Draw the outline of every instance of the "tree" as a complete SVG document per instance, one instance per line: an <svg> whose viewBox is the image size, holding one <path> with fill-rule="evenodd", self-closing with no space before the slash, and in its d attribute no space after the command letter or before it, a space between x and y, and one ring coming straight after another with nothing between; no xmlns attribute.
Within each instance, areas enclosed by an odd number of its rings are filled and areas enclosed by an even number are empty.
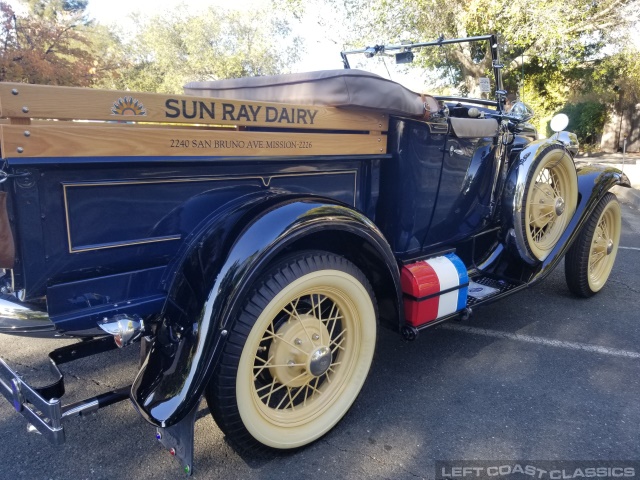
<svg viewBox="0 0 640 480"><path fill-rule="evenodd" d="M640 146L640 132L638 128L638 106L640 102L640 48L630 45L613 55L593 62L585 67L581 73L581 81L586 85L586 89L593 96L602 102L607 104L609 108L609 120L604 126L601 147L615 151L622 147L623 140L627 135L630 147L637 151Z"/></svg>
<svg viewBox="0 0 640 480"><path fill-rule="evenodd" d="M91 86L102 73L111 71L107 62L109 56L93 50L92 32L98 32L85 15L86 0L27 0L29 16L18 16L8 4L0 1L0 81L11 81L58 85L83 86Z"/></svg>
<svg viewBox="0 0 640 480"><path fill-rule="evenodd" d="M379 0L372 7L377 19L374 23L378 35L386 33L388 39L411 38L417 40L434 39L442 33L446 38L464 37L493 33L499 33L507 73L520 70L523 65L535 64L538 69L548 70L567 69L597 54L604 45L620 44L624 39L618 34L638 18L638 0L576 0L569 2L562 0L402 0L395 1ZM468 83L487 72L491 64L488 50L479 54L463 43L449 49L462 78ZM424 62L428 64L439 63L427 57Z"/></svg>
<svg viewBox="0 0 640 480"><path fill-rule="evenodd" d="M324 9L335 16L335 11L341 11L349 27L348 34L342 40L346 48L402 41L436 40L441 34L446 38L464 37L495 33L499 36L506 89L512 93L525 94L525 102L533 104L540 124L569 101L578 101L575 97L592 92L594 82L590 81L590 72L594 71L594 66L608 63L606 59L629 43L630 33L639 20L640 4L638 0L465 0L328 0L333 9ZM491 59L488 48L478 49L464 43L436 49L425 49L416 53L414 67L436 69L458 85L457 90L477 96L477 78L489 75L491 68ZM309 1L302 6L299 0L276 0L294 5L298 14L308 8ZM607 69L619 78L623 76L621 70ZM624 92L633 90L627 87Z"/></svg>
<svg viewBox="0 0 640 480"><path fill-rule="evenodd" d="M290 29L285 21L266 11L253 11L245 13L210 8L199 14L186 14L176 11L174 15L157 16L138 22L136 37L124 47L127 61L120 71L120 76L107 85L113 88L171 93L180 93L184 84L189 81L275 74L281 73L297 60L300 49L300 39L290 37Z"/></svg>
<svg viewBox="0 0 640 480"><path fill-rule="evenodd" d="M88 21L85 15L85 11L88 4L88 0L22 0L27 7L30 14L42 19L53 20L60 20L72 17L76 20L81 20Z"/></svg>

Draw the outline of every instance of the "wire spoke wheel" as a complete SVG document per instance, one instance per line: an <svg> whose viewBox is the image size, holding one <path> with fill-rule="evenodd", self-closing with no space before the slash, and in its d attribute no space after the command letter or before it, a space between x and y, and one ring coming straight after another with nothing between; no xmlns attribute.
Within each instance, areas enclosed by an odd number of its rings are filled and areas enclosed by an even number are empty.
<svg viewBox="0 0 640 480"><path fill-rule="evenodd" d="M223 366L235 368L233 402L227 397L231 390L216 388L222 379L214 380L207 393L207 399L215 419L230 439L243 449L252 448L256 443L275 449L296 448L312 442L327 432L342 418L358 395L368 372L374 354L376 334L376 311L371 289L366 278L353 264L342 258L327 254L308 255L280 267L265 276L264 283L251 298L238 321L238 332L228 343L242 343L241 355L223 359Z"/></svg>
<svg viewBox="0 0 640 480"><path fill-rule="evenodd" d="M587 223L568 252L565 259L565 272L566 280L570 290L579 296L590 297L602 289L608 280L616 258L621 231L621 209L616 197L608 192L600 201Z"/></svg>
<svg viewBox="0 0 640 480"><path fill-rule="evenodd" d="M589 258L588 275L590 288L594 291L599 291L604 285L609 276L615 261L621 230L621 221L620 208L617 202L611 202L606 207L599 218L591 244Z"/></svg>
<svg viewBox="0 0 640 480"><path fill-rule="evenodd" d="M347 377L357 351L356 343L359 325L356 316L348 307L341 306L341 299L330 287L317 287L289 301L274 317L265 330L254 354L253 365L253 395L255 407L273 422L287 424L303 421L324 407L326 402L331 402Z"/></svg>
<svg viewBox="0 0 640 480"><path fill-rule="evenodd" d="M524 199L523 218L522 225L529 253L537 260L544 260L556 245L566 228L574 212L577 201L577 183L575 169L572 159L564 149L555 146L544 153L530 173L528 184Z"/></svg>

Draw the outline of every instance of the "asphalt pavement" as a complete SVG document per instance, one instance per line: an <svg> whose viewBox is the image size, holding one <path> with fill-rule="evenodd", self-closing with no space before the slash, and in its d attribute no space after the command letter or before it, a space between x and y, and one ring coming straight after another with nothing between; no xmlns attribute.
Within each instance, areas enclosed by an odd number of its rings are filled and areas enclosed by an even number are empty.
<svg viewBox="0 0 640 480"><path fill-rule="evenodd" d="M453 322L422 333L415 342L404 343L398 335L383 331L370 376L362 393L342 422L318 442L297 452L268 457L242 456L233 451L202 405L196 429L194 478L218 479L345 478L388 479L433 478L436 460L640 460L640 295L640 211L623 204L623 234L616 264L605 290L591 299L577 299L567 291L562 265L541 284L475 312L468 322ZM154 439L154 429L142 420L127 401L107 408L91 419L72 419L67 425L67 444L55 448L39 435L26 432L26 421L6 402L0 400L0 479L184 479L177 463ZM133 348L79 361L65 366L69 402L131 382L137 367L137 353ZM47 377L47 351L70 341L37 340L0 336L0 354L31 381Z"/></svg>
<svg viewBox="0 0 640 480"><path fill-rule="evenodd" d="M626 175L630 183L633 188L618 187L614 187L612 191L617 195L620 200L636 207L640 209L640 153L635 152L631 153L610 153L598 152L590 154L582 154L577 157L575 161L582 161L590 163L596 163L605 164L619 169Z"/></svg>

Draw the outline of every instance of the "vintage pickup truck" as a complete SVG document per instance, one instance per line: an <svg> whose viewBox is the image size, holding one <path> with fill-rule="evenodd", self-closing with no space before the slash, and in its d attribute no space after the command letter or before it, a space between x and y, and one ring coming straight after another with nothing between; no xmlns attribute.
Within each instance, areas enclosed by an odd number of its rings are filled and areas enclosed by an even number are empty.
<svg viewBox="0 0 640 480"><path fill-rule="evenodd" d="M187 84L184 96L0 83L1 144L0 195L0 334L79 337L79 343L50 352L56 379L50 385L34 387L0 358L0 391L38 432L56 444L65 441L63 421L129 398L142 417L157 426L157 438L178 457L188 475L193 471L193 428L200 399L205 396L211 413L230 441L241 449L291 449L311 443L332 429L356 399L371 366L379 326L413 340L419 331L450 319L468 317L473 309L523 289L543 279L565 257L568 289L583 297L601 291L613 266L621 230L621 208L609 188L630 183L615 168L574 164L578 141L560 125L552 138L537 140L529 108L518 102L506 110L496 38L489 36L405 45L377 46L343 54L345 70ZM377 75L349 68L348 55L403 54L424 47L470 42L488 42L491 59L493 99L420 95ZM136 343L141 349L141 367L131 386L69 405L63 404L64 380L58 364Z"/></svg>

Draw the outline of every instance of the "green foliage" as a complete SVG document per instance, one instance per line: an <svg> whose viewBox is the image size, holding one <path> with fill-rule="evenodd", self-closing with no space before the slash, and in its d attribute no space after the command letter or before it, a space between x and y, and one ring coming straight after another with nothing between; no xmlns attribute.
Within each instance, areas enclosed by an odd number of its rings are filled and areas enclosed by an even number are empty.
<svg viewBox="0 0 640 480"><path fill-rule="evenodd" d="M316 0L316 3L329 3L333 12L340 9L348 20L350 28L342 40L346 48L357 47L379 43L394 43L400 40L416 41L435 40L441 33L446 38L465 37L497 32L502 47L501 56L506 88L512 94L518 93L536 109L538 122L543 123L555 111L569 101L576 101L578 96L598 90L598 95L603 95L607 87L603 77L607 75L619 81L623 68L607 60L612 53L622 50L629 42L630 33L639 19L638 0L488 0ZM492 69L488 49L474 50L460 44L447 49L437 49L429 56L417 53L414 68L433 67L450 71L449 77L458 84L458 91L470 91L472 96L477 96L477 78L485 75ZM279 0L297 5L300 0ZM305 2L306 9L313 0ZM595 67L603 72L598 76ZM425 90L430 91L430 85L425 85Z"/></svg>
<svg viewBox="0 0 640 480"><path fill-rule="evenodd" d="M184 9L177 8L171 15L137 18L137 32L133 38L126 37L115 28L99 24L88 18L86 14L87 0L20 0L27 8L28 16L17 15L6 1L0 1L0 80L60 85L83 86L178 93L182 92L182 85L188 81L283 73L297 60L301 49L301 39L291 36L288 24L278 14L271 11L253 11L246 13L210 8L200 14L184 14Z"/></svg>
<svg viewBox="0 0 640 480"><path fill-rule="evenodd" d="M578 103L565 105L558 113L565 113L569 118L569 123L567 130L575 133L581 145L593 145L598 141L598 137L601 133L607 119L607 110L606 106L600 103L592 101ZM547 127L547 135L554 133Z"/></svg>
<svg viewBox="0 0 640 480"><path fill-rule="evenodd" d="M615 54L601 59L585 66L580 72L583 89L594 93L604 100L616 105L618 109L627 108L640 102L640 49L628 46Z"/></svg>
<svg viewBox="0 0 640 480"><path fill-rule="evenodd" d="M63 13L63 12L72 13L84 13L88 4L88 0L22 0L27 6L31 14L43 17L48 17Z"/></svg>
<svg viewBox="0 0 640 480"><path fill-rule="evenodd" d="M177 10L174 15L166 15L139 20L137 27L138 35L122 47L125 60L119 70L119 76L102 83L106 87L132 90L171 93L181 93L183 85L189 81L276 74L284 72L298 57L301 40L291 37L288 25L274 14L266 11L254 11L243 13L215 8L210 8L199 14L184 14Z"/></svg>
<svg viewBox="0 0 640 480"><path fill-rule="evenodd" d="M47 1L41 0L27 2L30 12L27 16L18 16L7 2L0 1L0 80L58 85L81 86L92 86L101 72L110 70L100 52L93 50L90 35L90 26L83 15L86 2L53 0Z"/></svg>

